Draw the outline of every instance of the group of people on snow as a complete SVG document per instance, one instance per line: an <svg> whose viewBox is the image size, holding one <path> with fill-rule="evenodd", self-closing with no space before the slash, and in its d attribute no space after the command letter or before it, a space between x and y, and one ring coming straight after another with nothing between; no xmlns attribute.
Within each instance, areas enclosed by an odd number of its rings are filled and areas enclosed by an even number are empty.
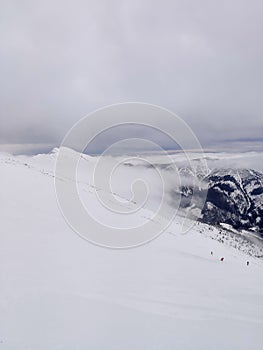
<svg viewBox="0 0 263 350"><path fill-rule="evenodd" d="M223 262L225 258L223 257L221 257L220 260L221 261ZM211 250L210 255L213 256L214 252L212 251ZM249 266L249 261L246 261L246 265Z"/></svg>

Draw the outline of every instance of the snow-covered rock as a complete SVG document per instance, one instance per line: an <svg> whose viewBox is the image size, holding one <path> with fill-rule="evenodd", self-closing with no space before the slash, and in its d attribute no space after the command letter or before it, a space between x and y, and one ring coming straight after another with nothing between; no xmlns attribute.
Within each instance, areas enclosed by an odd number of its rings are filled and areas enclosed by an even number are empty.
<svg viewBox="0 0 263 350"><path fill-rule="evenodd" d="M202 211L203 217L203 221L213 224L224 223L231 224L234 228L245 229L252 229L263 233L263 174L257 171L246 169L231 169L218 169L213 171L205 179L208 184L207 201Z"/></svg>

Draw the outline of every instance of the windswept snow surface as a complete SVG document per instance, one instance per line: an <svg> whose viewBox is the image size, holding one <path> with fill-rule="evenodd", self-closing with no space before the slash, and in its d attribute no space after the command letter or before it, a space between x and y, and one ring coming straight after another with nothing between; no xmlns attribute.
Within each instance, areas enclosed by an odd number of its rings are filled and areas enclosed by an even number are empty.
<svg viewBox="0 0 263 350"><path fill-rule="evenodd" d="M263 305L263 262L212 238L220 233L206 225L199 224L186 235L179 234L180 218L175 221L164 234L150 243L134 249L116 250L101 248L82 239L66 224L57 204L54 186L54 168L56 153L32 157L12 156L5 154L0 156L0 172L1 180L0 197L1 201L0 222L0 350L88 350L130 350L221 349L262 349ZM95 210L99 211L95 190L90 182L89 171L94 160L86 156L83 166L87 170L81 174L80 196ZM130 169L126 165L119 176L120 196L125 196L125 189L121 189L125 171L128 178ZM138 222L150 215L151 205L137 215ZM222 263L220 257L226 258ZM246 266L247 259L251 265Z"/></svg>

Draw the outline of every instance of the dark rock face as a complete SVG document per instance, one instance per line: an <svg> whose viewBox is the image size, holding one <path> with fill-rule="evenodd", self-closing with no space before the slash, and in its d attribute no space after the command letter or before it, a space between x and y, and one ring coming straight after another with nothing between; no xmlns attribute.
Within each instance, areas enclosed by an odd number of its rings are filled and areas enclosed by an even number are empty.
<svg viewBox="0 0 263 350"><path fill-rule="evenodd" d="M236 228L253 229L263 233L263 174L253 170L241 169L221 169L212 171L204 180L207 184L208 188L207 197L205 204L202 210L202 221L212 224L225 223L229 224Z"/></svg>

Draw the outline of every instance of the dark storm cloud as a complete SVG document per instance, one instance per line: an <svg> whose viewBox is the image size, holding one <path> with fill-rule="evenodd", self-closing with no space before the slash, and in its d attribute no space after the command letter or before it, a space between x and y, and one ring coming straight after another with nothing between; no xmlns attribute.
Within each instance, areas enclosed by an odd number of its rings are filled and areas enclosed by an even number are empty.
<svg viewBox="0 0 263 350"><path fill-rule="evenodd" d="M263 48L262 44L263 22L263 4L261 0L255 1L232 0L226 1L131 0L121 1L26 1L2 0L1 5L1 98L0 143L29 144L59 144L67 130L78 120L89 112L107 104L128 101L142 101L160 105L170 109L187 121L205 146L233 139L259 139L262 135L263 120L262 116L263 106Z"/></svg>

